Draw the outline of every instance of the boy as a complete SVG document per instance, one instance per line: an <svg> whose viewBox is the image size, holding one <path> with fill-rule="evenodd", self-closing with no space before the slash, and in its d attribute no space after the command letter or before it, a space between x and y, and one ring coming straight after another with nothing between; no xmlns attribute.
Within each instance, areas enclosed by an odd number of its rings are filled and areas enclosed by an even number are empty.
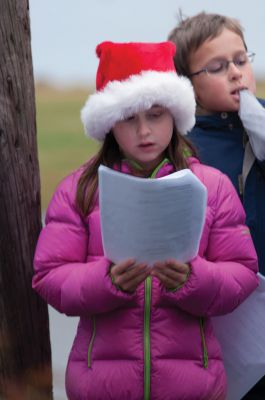
<svg viewBox="0 0 265 400"><path fill-rule="evenodd" d="M175 67L179 74L189 77L193 85L197 102L196 125L188 136L197 147L201 161L217 168L229 176L242 200L246 213L246 222L250 229L259 259L259 270L264 276L265 272L265 248L264 244L265 228L265 153L257 158L253 153L254 146L250 151L252 156L245 150L251 148L246 131L238 114L240 108L241 90L246 89L255 95L256 86L251 64L255 54L248 51L244 38L243 30L238 21L218 14L210 14L203 12L189 18L182 20L170 34L168 38L176 44ZM265 376L244 398L254 400L265 399ZM265 145L265 133L263 139L262 149ZM265 105L265 100L259 100L261 104Z"/></svg>

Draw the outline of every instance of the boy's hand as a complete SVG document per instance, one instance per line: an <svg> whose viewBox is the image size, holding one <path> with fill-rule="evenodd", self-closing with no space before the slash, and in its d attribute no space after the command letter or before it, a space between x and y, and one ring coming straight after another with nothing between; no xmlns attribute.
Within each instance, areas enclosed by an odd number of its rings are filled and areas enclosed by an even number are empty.
<svg viewBox="0 0 265 400"><path fill-rule="evenodd" d="M150 273L150 270L145 263L141 263L137 264L134 259L128 259L112 266L110 270L110 274L113 284L117 287L123 291L131 293L135 291L139 284L145 280Z"/></svg>
<svg viewBox="0 0 265 400"><path fill-rule="evenodd" d="M189 264L181 263L176 260L172 259L173 260L168 260L164 262L156 262L151 270L150 274L158 278L163 285L168 289L176 289L184 284L188 278L190 272L190 268Z"/></svg>

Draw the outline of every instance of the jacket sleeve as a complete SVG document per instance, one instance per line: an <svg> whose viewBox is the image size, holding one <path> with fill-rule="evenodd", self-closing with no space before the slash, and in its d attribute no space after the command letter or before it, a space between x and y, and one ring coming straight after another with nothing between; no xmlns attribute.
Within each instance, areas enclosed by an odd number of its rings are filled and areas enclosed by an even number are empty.
<svg viewBox="0 0 265 400"><path fill-rule="evenodd" d="M263 178L265 179L265 160L261 161L260 161L256 159L256 161L261 169L261 170L263 174Z"/></svg>
<svg viewBox="0 0 265 400"><path fill-rule="evenodd" d="M215 206L213 207L214 213L213 222L209 229L209 235L208 244L203 256L198 256L190 262L191 268L191 273L186 283L178 290L174 292L163 290L161 295L163 303L172 303L189 313L198 316L213 316L229 313L245 300L248 296L258 285L257 268L257 258L256 254L249 230L244 224L245 218L244 210L232 184L225 175L220 174L220 181L218 186Z"/></svg>
<svg viewBox="0 0 265 400"><path fill-rule="evenodd" d="M120 307L125 307L133 301L134 296L120 291L112 284L109 274L110 262L103 256L87 258L87 253L89 237L88 230L76 209L74 196L76 189L74 182L69 177L60 184L51 201L46 214L46 225L41 232L34 257L34 268L35 272L32 284L33 288L51 305L60 312L73 316L90 315L107 312Z"/></svg>

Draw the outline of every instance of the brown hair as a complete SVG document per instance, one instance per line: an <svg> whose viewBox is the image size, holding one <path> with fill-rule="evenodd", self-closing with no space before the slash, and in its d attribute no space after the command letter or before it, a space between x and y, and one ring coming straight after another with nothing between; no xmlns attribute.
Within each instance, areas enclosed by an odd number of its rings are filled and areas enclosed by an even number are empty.
<svg viewBox="0 0 265 400"><path fill-rule="evenodd" d="M243 29L239 22L235 19L230 18L226 16L217 14L213 14L202 12L192 17L188 17L184 19L181 11L179 11L179 23L170 33L168 37L169 40L175 43L176 47L176 53L174 59L176 69L179 75L188 76L191 72L189 68L189 59L191 52L196 51L206 40L216 38L222 31L225 28L235 33L240 36L247 51L247 47L244 38Z"/></svg>
<svg viewBox="0 0 265 400"><path fill-rule="evenodd" d="M105 139L98 153L85 165L84 170L79 179L77 189L76 200L76 204L82 216L85 217L92 209L96 199L98 184L98 169L101 164L112 168L114 164L120 167L123 157L118 145L111 131L105 137ZM186 160L187 155L197 156L196 150L189 140L177 132L176 128L174 128L172 137L166 152L166 156L172 163L176 171L183 169L188 167Z"/></svg>

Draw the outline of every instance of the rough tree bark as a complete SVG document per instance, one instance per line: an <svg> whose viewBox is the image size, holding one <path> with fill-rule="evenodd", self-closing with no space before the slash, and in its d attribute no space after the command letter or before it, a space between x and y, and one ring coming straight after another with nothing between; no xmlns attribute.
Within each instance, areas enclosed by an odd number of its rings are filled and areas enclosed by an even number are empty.
<svg viewBox="0 0 265 400"><path fill-rule="evenodd" d="M41 226L40 192L39 168L37 154L36 135L35 99L30 37L29 5L27 0L0 0L0 7L0 399L25 400L52 399L51 355L49 333L49 324L47 306L31 289L31 283L33 272L32 263L36 242Z"/></svg>

